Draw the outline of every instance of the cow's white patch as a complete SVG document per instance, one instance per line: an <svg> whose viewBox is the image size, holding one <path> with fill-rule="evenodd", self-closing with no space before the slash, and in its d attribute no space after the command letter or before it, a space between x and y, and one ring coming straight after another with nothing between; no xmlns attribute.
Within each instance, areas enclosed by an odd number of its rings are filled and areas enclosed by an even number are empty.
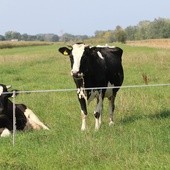
<svg viewBox="0 0 170 170"><path fill-rule="evenodd" d="M80 67L80 63L82 56L84 52L85 46L84 44L74 44L73 47L72 53L74 61L72 71L73 73L77 73L78 72Z"/></svg>
<svg viewBox="0 0 170 170"><path fill-rule="evenodd" d="M113 95L113 89L111 88L107 88L106 92L105 93L105 97L109 98L110 97ZM107 87L114 87L114 85L113 85L109 82Z"/></svg>
<svg viewBox="0 0 170 170"><path fill-rule="evenodd" d="M115 48L115 46L107 46L110 48Z"/></svg>
<svg viewBox="0 0 170 170"><path fill-rule="evenodd" d="M2 131L1 136L2 137L7 137L12 133L6 128Z"/></svg>
<svg viewBox="0 0 170 170"><path fill-rule="evenodd" d="M99 57L103 60L104 60L104 58L100 52L98 51L97 53Z"/></svg>
<svg viewBox="0 0 170 170"><path fill-rule="evenodd" d="M86 130L86 117L88 117L84 114L83 110L81 110L82 122L81 130L83 131Z"/></svg>
<svg viewBox="0 0 170 170"><path fill-rule="evenodd" d="M91 90L89 99L88 100L88 104L95 98L99 96L99 92L96 90Z"/></svg>
<svg viewBox="0 0 170 170"><path fill-rule="evenodd" d="M95 47L103 48L107 48L105 47L110 48L115 48L115 46L110 46L107 44L103 45L98 45Z"/></svg>
<svg viewBox="0 0 170 170"><path fill-rule="evenodd" d="M102 113L103 105L102 93L100 93L98 97L98 102L96 106L96 110L95 108L94 115L96 113L100 113L100 117L99 118L95 118L95 130L98 130L100 128L101 122L101 117Z"/></svg>
<svg viewBox="0 0 170 170"><path fill-rule="evenodd" d="M95 98L99 96L99 91L95 90L91 90L90 95L90 96L87 101L88 103L89 105L91 101ZM113 89L112 88L108 88L105 93L105 96L104 97L110 98L113 94ZM107 87L114 87L114 85L113 85L109 82Z"/></svg>
<svg viewBox="0 0 170 170"><path fill-rule="evenodd" d="M85 92L82 87L80 88L78 88L77 92L79 99L84 98L87 102L87 98Z"/></svg>
<svg viewBox="0 0 170 170"><path fill-rule="evenodd" d="M28 121L24 130L29 129L30 129L30 127L33 129L37 129L38 130L42 128L48 130L50 129L42 123L39 119L32 111L33 110L31 110L27 108L24 113L25 117L26 115L27 121Z"/></svg>
<svg viewBox="0 0 170 170"><path fill-rule="evenodd" d="M2 95L3 91L3 87L1 85L0 87L0 95Z"/></svg>

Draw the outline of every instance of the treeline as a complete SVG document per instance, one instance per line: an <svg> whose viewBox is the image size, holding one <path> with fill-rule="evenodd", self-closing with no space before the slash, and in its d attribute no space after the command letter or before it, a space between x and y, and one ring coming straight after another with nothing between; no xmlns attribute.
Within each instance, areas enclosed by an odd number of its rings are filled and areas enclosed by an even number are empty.
<svg viewBox="0 0 170 170"><path fill-rule="evenodd" d="M152 21L143 21L139 22L137 26L130 26L125 29L126 37L127 35L127 40L136 40L153 39L166 38L170 38L170 19L158 18L151 22Z"/></svg>
<svg viewBox="0 0 170 170"><path fill-rule="evenodd" d="M166 38L170 38L170 19L166 18L158 18L153 21L149 21L145 20L146 21L141 21L135 26L129 26L125 28L125 29L120 26L116 26L116 28L112 30L102 31L95 31L94 36L82 35L73 35L68 33L62 34L64 35L59 36L55 34L39 34L35 35L21 34L19 32L13 31L9 31L4 34L6 35L0 35L0 41L10 40L23 41L44 41L55 42L62 41L60 42L80 41L84 41L105 42L109 43L116 42L120 42L124 43L128 40L136 40L153 39Z"/></svg>
<svg viewBox="0 0 170 170"><path fill-rule="evenodd" d="M152 21L141 21L135 26L129 26L124 29L120 26L115 26L117 27L113 30L103 31L97 31L96 30L95 35L93 38L94 41L109 42L120 42L124 43L128 40L136 40L155 39L166 38L170 38L170 19L160 18L159 18Z"/></svg>
<svg viewBox="0 0 170 170"><path fill-rule="evenodd" d="M25 33L26 34L20 34L19 32L13 31L10 31L6 32L4 36L2 35L0 35L0 41L41 41L56 42L61 41L65 42L72 41L88 39L89 37L86 35L74 35L66 33L65 33L61 36L56 35L58 34L41 34L33 35L29 35Z"/></svg>
<svg viewBox="0 0 170 170"><path fill-rule="evenodd" d="M6 32L4 36L2 35L0 35L0 40L3 41L7 40L10 41L8 40L17 41L44 41L55 42L59 41L59 36L55 34L41 34L33 35L29 35L25 33L26 34L20 34L19 32L13 31L10 31Z"/></svg>

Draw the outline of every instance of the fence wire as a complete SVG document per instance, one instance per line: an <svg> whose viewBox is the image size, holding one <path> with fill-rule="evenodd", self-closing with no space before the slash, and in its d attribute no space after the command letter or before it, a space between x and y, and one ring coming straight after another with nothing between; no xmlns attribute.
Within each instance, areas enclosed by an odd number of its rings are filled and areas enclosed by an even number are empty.
<svg viewBox="0 0 170 170"><path fill-rule="evenodd" d="M66 89L61 89L45 90L31 90L19 91L5 92L1 94L11 94L12 92L13 96L13 132L12 143L14 147L15 145L16 128L16 122L15 105L15 100L16 94L22 94L39 93L47 93L54 92L52 93L57 92L66 92L77 91L77 88L68 89L70 88ZM86 88L81 88L84 90L92 90L107 89L111 89L118 88L122 89L131 88L142 88L153 87L157 87L170 86L170 84L151 84L147 85L134 85L118 86L102 87Z"/></svg>
<svg viewBox="0 0 170 170"><path fill-rule="evenodd" d="M113 89L118 88L122 89L131 88L139 88L154 87L169 86L170 86L170 84L150 84L148 85L134 85L118 86L102 87L98 87L86 88L82 88L82 90L94 90L109 89ZM23 94L23 93L27 94L34 93L43 93L58 92L66 92L77 91L77 88L69 88L67 89L59 89L43 90L27 90L19 91L15 91L15 93L19 94ZM11 92L4 92L1 94L9 94L13 93L13 91Z"/></svg>

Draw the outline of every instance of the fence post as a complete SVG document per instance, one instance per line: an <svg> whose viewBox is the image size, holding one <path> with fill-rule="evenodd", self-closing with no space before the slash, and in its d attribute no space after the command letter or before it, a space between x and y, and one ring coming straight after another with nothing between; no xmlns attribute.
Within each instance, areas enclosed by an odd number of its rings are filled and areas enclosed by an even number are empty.
<svg viewBox="0 0 170 170"><path fill-rule="evenodd" d="M16 93L17 92L13 91L13 142L12 142L14 147L15 143L15 138L16 124L16 118L15 111L16 107L15 106L15 101Z"/></svg>

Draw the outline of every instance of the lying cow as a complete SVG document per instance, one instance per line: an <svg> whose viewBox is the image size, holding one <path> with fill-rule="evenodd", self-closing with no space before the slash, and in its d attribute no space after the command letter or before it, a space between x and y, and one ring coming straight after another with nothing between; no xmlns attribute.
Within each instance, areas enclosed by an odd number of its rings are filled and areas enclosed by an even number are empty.
<svg viewBox="0 0 170 170"><path fill-rule="evenodd" d="M86 121L87 113L86 102L90 103L94 98L97 98L97 103L96 108L94 112L95 120L95 129L98 130L101 124L101 116L103 108L103 100L106 96L109 100L109 110L110 120L109 125L113 124L113 114L115 106L114 101L115 103L115 98L119 87L115 88L111 88L106 90L106 88L102 88L100 87L117 86L121 86L123 82L124 77L122 63L122 57L123 51L120 47L98 46L91 47L81 43L77 43L70 47L71 48L63 47L59 48L59 52L66 56L70 56L71 68L71 74L78 89L77 93L81 108L82 119L82 123L81 130L86 130ZM91 88L93 89L86 89Z"/></svg>
<svg viewBox="0 0 170 170"><path fill-rule="evenodd" d="M13 104L9 98L10 96L11 98L13 94L12 93L8 93L8 86L4 85L5 84L0 84L0 136L2 137L9 136L11 133L13 129ZM42 123L39 119L26 105L22 104L16 104L15 107L16 126L16 130L20 130L24 131L29 129L33 129L38 130L42 128L43 129L49 130L49 128Z"/></svg>

